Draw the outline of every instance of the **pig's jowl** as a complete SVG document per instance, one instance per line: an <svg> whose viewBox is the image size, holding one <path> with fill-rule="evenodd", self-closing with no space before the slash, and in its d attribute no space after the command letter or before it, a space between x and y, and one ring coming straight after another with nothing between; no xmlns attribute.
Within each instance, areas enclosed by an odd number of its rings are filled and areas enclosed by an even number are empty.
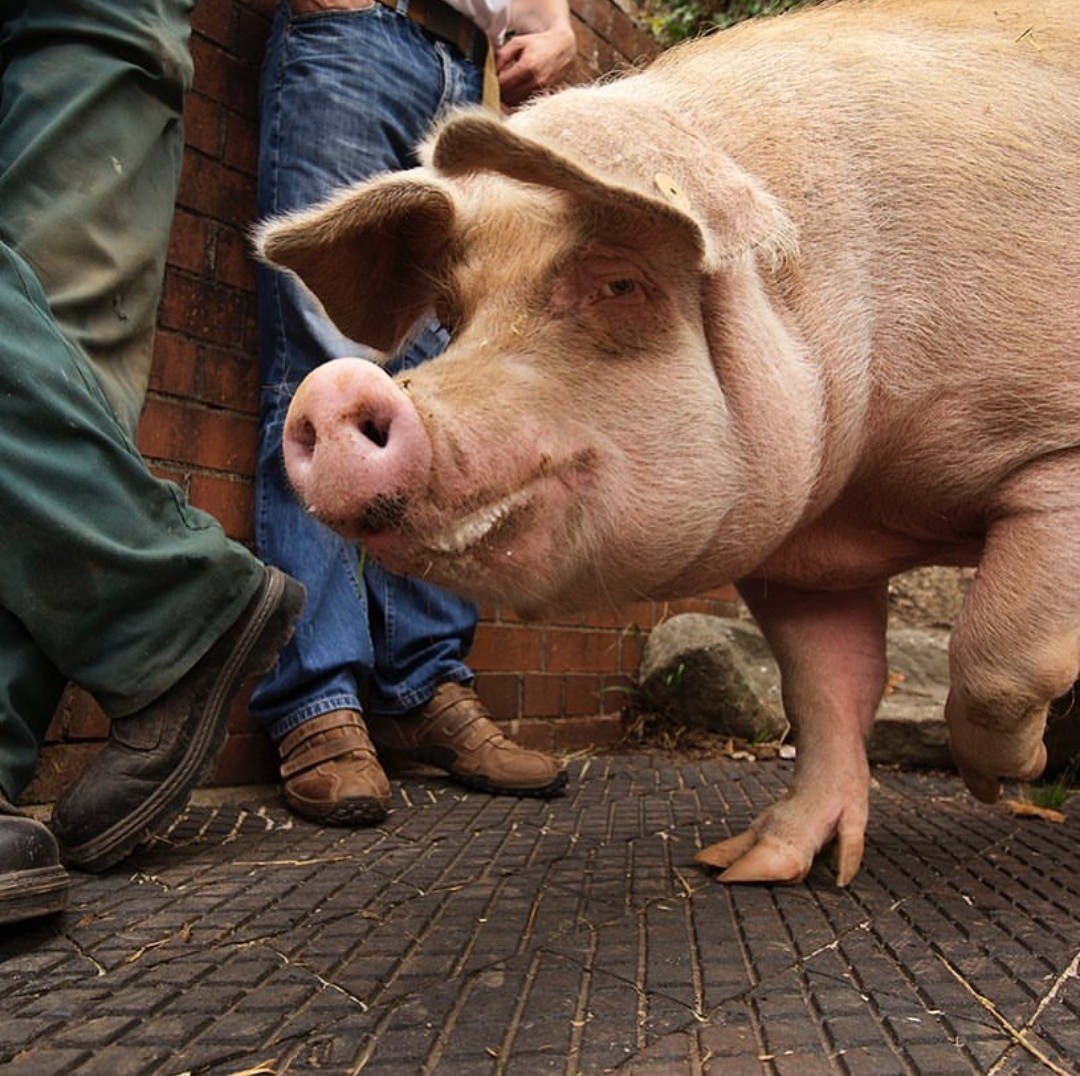
<svg viewBox="0 0 1080 1076"><path fill-rule="evenodd" d="M389 566L528 613L688 595L734 580L776 653L799 750L791 791L741 834L699 853L727 881L800 880L824 847L835 840L840 884L855 876L862 854L870 781L864 744L885 682L886 589L890 575L923 564L979 565L951 638L951 689L945 711L955 760L974 795L991 802L1003 781L1040 772L1046 705L1077 679L1080 641L1080 5L1073 0L880 0L832 5L745 25L669 53L642 74L549 96L504 122L482 111L449 117L423 147L423 167L345 191L323 206L262 228L262 257L298 274L349 338L389 353L432 313L453 331L446 354L396 380L362 357L324 365L297 390L286 428L286 461L295 489L315 514Z"/></svg>

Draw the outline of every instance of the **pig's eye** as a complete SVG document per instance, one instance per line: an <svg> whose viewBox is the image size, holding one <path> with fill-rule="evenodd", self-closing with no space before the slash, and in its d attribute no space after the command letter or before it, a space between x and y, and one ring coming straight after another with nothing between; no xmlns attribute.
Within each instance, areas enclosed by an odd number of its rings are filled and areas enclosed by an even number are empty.
<svg viewBox="0 0 1080 1076"><path fill-rule="evenodd" d="M599 288L599 297L616 299L626 297L635 293L637 289L637 282L630 278L618 278L606 282Z"/></svg>

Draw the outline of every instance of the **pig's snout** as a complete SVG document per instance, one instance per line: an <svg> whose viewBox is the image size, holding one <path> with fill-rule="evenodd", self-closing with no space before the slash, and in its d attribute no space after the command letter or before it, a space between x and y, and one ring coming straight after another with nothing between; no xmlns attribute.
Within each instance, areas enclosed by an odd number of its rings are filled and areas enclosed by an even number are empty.
<svg viewBox="0 0 1080 1076"><path fill-rule="evenodd" d="M318 517L353 539L398 525L410 496L426 483L431 464L431 446L417 412L404 389L374 363L353 357L328 362L303 379L289 407L283 434L283 454L288 477L301 500Z"/></svg>

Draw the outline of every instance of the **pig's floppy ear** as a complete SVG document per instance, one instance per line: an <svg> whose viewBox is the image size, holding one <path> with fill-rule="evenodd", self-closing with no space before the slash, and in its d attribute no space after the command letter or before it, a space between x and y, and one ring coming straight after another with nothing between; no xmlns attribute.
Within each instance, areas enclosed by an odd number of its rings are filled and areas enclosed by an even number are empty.
<svg viewBox="0 0 1080 1076"><path fill-rule="evenodd" d="M710 147L661 108L642 108L626 98L608 101L587 90L567 90L541 100L506 123L480 111L466 111L450 116L423 149L427 162L447 176L490 170L517 180L562 190L608 214L621 212L629 221L661 223L677 228L696 248L705 269L714 269L749 251L763 251L773 257L795 250L795 229L774 198L724 154Z"/></svg>
<svg viewBox="0 0 1080 1076"><path fill-rule="evenodd" d="M378 179L348 189L311 209L263 222L254 233L255 252L265 263L294 272L321 304L326 314L347 337L386 353L397 349L432 303L428 272L448 240L453 214L452 202L446 190L436 181L420 178L416 170Z"/></svg>

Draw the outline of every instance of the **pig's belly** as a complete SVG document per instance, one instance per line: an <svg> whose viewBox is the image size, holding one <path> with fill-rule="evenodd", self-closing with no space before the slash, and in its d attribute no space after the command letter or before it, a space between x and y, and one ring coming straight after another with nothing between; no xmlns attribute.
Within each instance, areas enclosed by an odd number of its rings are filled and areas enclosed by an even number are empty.
<svg viewBox="0 0 1080 1076"><path fill-rule="evenodd" d="M873 584L910 569L926 566L971 566L979 563L983 542L957 536L922 538L891 532L848 527L822 526L793 536L748 576L805 588L834 590L853 589Z"/></svg>

